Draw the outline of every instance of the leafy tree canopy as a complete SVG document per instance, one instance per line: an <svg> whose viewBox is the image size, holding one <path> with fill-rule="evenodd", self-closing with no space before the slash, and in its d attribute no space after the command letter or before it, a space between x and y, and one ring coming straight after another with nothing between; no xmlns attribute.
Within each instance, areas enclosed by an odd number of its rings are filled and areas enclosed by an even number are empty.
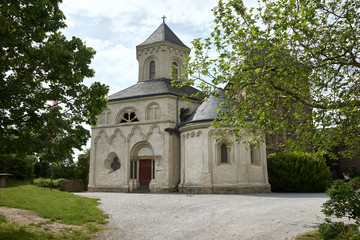
<svg viewBox="0 0 360 240"><path fill-rule="evenodd" d="M210 37L205 39L195 39L193 43L195 52L193 59L188 59L189 63L187 71L191 78L181 84L194 84L210 95L217 88L223 88L228 99L224 106L229 111L222 111L213 126L230 126L229 131L235 133L239 141L244 133L244 129L257 135L259 140L264 136L281 136L282 141L273 142L277 147L295 150L326 151L342 142L348 147L344 154L351 155L360 152L360 100L360 0L260 0L258 8L246 8L241 0L220 1L213 11L216 25Z"/></svg>
<svg viewBox="0 0 360 240"><path fill-rule="evenodd" d="M96 124L96 117L107 104L106 95L108 91L108 87L95 81L90 87L84 85L83 80L94 76L94 70L88 67L96 51L88 47L78 38L74 37L68 41L59 30L67 26L64 24L65 17L59 7L61 0L2 0L0 4L0 140L0 155L13 154L22 155L35 154L51 162L67 158L72 159L72 148L81 149L91 134L83 127L84 123L92 125Z"/></svg>

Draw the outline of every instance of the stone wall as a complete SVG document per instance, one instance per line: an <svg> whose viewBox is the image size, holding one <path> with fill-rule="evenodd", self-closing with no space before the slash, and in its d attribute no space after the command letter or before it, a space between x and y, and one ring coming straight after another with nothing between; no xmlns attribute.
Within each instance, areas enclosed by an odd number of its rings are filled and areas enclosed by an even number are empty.
<svg viewBox="0 0 360 240"><path fill-rule="evenodd" d="M81 192L85 190L85 185L82 181L76 180L62 180L60 181L59 182L59 188L68 192Z"/></svg>

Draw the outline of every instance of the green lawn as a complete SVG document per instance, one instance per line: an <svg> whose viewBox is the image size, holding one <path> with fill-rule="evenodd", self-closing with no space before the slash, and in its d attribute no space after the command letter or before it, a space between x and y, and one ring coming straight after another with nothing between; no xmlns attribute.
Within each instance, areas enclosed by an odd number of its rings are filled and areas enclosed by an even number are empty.
<svg viewBox="0 0 360 240"><path fill-rule="evenodd" d="M69 193L56 190L50 190L47 188L43 188L28 184L20 183L10 183L7 188L0 188L0 206L5 206L11 208L18 208L28 210L40 216L60 223L74 225L79 225L84 227L84 232L74 231L58 235L45 231L39 231L39 228L32 226L21 226L17 224L7 222L4 216L0 216L0 239L88 239L91 234L101 229L106 222L107 215L102 212L97 206L99 205L99 200L77 196Z"/></svg>

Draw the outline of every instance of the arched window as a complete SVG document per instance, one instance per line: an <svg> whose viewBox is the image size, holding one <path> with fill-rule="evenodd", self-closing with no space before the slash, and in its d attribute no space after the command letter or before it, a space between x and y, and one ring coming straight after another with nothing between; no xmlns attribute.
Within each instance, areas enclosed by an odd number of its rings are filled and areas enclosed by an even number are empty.
<svg viewBox="0 0 360 240"><path fill-rule="evenodd" d="M137 117L135 111L134 113L133 109L127 109L129 110L125 110L122 114L120 118L120 121L118 122L122 123L137 122L139 121Z"/></svg>
<svg viewBox="0 0 360 240"><path fill-rule="evenodd" d="M155 77L155 62L153 61L151 61L149 65L149 79L154 79Z"/></svg>
<svg viewBox="0 0 360 240"><path fill-rule="evenodd" d="M149 105L146 110L146 118L147 120L160 119L161 114L160 113L160 108L158 104L157 103L153 103Z"/></svg>
<svg viewBox="0 0 360 240"><path fill-rule="evenodd" d="M172 74L173 78L176 78L177 80L178 76L178 64L175 62L173 62L172 65Z"/></svg>
<svg viewBox="0 0 360 240"><path fill-rule="evenodd" d="M259 146L257 146L253 144L251 144L250 147L251 163L256 165L260 165L261 163L260 154L260 150Z"/></svg>
<svg viewBox="0 0 360 240"><path fill-rule="evenodd" d="M216 144L216 161L217 165L224 164L232 164L232 160L233 158L231 148L232 150L232 143L227 139L222 139L221 141Z"/></svg>
<svg viewBox="0 0 360 240"><path fill-rule="evenodd" d="M228 148L226 144L224 142L221 146L221 163L228 163Z"/></svg>

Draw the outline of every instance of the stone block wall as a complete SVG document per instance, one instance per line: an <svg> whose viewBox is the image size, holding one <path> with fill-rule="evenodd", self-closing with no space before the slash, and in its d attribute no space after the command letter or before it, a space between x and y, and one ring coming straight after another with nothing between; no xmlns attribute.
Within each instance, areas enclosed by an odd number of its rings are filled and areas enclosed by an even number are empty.
<svg viewBox="0 0 360 240"><path fill-rule="evenodd" d="M68 192L81 192L85 190L85 185L82 181L76 180L61 180L60 182L59 180L59 185L60 189L64 190Z"/></svg>

